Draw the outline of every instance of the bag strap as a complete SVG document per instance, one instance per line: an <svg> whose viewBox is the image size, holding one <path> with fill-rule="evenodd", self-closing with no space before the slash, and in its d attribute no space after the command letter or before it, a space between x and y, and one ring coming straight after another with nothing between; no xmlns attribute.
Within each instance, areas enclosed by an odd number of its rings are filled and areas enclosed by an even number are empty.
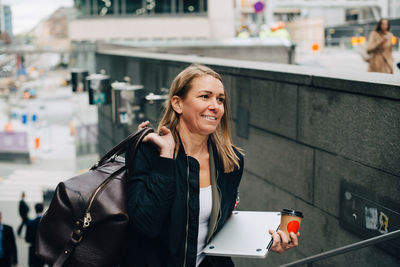
<svg viewBox="0 0 400 267"><path fill-rule="evenodd" d="M103 156L95 165L90 168L94 169L101 165L106 161L111 158L115 159L118 156L126 151L127 147L130 142L134 142L133 144L134 148L132 149L133 153L131 154L134 154L138 146L144 137L148 134L155 131L154 130L154 129L147 127L145 127L131 134L114 147Z"/></svg>

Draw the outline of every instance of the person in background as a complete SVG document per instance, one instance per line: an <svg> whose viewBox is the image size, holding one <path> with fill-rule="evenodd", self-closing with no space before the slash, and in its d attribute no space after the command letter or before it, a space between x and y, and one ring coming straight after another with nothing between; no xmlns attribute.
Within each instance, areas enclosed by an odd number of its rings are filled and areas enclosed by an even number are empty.
<svg viewBox="0 0 400 267"><path fill-rule="evenodd" d="M158 131L147 135L139 145L132 166L127 166L128 176L127 181L128 213L130 218L127 261L129 267L141 266L162 267L182 266L193 267L230 267L234 265L230 257L211 257L203 254L202 249L224 225L231 214L237 202L237 193L243 171L244 158L241 150L234 145L231 138L228 97L220 75L208 67L194 64L181 71L172 83L164 113L158 127ZM291 232L291 243L282 231L270 231L274 241L271 250L281 253L298 245L298 236ZM148 126L150 122L145 122L139 125L139 129ZM130 149L125 157L129 159Z"/></svg>
<svg viewBox="0 0 400 267"><path fill-rule="evenodd" d="M378 23L374 31L371 32L368 39L367 53L372 55L369 61L369 65L368 72L377 72L393 74L393 64L392 49L393 45L392 43L393 35L390 31L390 24L388 19L382 18Z"/></svg>
<svg viewBox="0 0 400 267"><path fill-rule="evenodd" d="M21 194L21 198L19 202L19 214L21 218L22 221L17 230L18 237L19 236L21 236L22 230L24 226L28 222L29 218L28 220L29 207L25 201L25 192L22 192Z"/></svg>
<svg viewBox="0 0 400 267"><path fill-rule="evenodd" d="M43 204L38 202L35 206L36 218L28 222L27 225L25 240L29 243L30 243L28 258L29 267L42 267L44 266L44 262L35 254L36 248L36 236L39 223L42 216L43 210Z"/></svg>
<svg viewBox="0 0 400 267"><path fill-rule="evenodd" d="M8 225L3 224L2 221L2 214L0 210L0 267L7 267L16 266L18 262L17 254L17 250L14 233L12 227Z"/></svg>

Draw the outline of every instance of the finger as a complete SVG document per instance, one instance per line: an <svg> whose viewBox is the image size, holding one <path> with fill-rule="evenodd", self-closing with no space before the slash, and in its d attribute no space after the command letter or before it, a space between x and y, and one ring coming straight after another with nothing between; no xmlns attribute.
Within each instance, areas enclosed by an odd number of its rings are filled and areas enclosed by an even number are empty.
<svg viewBox="0 0 400 267"><path fill-rule="evenodd" d="M142 140L144 142L152 141L153 140L154 142L154 139L157 135L155 133L149 133L149 134L145 136Z"/></svg>
<svg viewBox="0 0 400 267"><path fill-rule="evenodd" d="M280 237L281 241L282 244L281 244L283 248L286 248L288 246L289 242L288 238L285 233L281 230L278 230L277 233Z"/></svg>
<svg viewBox="0 0 400 267"><path fill-rule="evenodd" d="M291 242L292 240L291 245L291 247L295 247L298 246L298 239L297 235L292 232L290 232Z"/></svg>
<svg viewBox="0 0 400 267"><path fill-rule="evenodd" d="M161 129L161 133L164 135L167 135L172 132L166 127L164 125Z"/></svg>
<svg viewBox="0 0 400 267"><path fill-rule="evenodd" d="M274 231L270 229L269 232L271 234L273 241L273 245L272 243L271 249L277 248L280 242L280 238L278 234Z"/></svg>
<svg viewBox="0 0 400 267"><path fill-rule="evenodd" d="M148 121L143 122L138 125L138 130L142 129L143 128L144 128L150 124L151 123L147 120Z"/></svg>

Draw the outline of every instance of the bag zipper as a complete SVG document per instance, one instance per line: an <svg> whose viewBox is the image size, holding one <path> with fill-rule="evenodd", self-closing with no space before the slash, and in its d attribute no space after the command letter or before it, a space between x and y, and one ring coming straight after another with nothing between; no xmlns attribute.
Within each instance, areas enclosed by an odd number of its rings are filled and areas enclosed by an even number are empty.
<svg viewBox="0 0 400 267"><path fill-rule="evenodd" d="M188 244L188 240L189 216L189 195L190 197L189 188L189 160L187 155L186 154L187 166L187 201L186 205L187 217L186 226L185 249L183 267L187 266L186 265L187 249Z"/></svg>
<svg viewBox="0 0 400 267"><path fill-rule="evenodd" d="M118 172L122 169L121 167L121 169L112 174L111 175L111 176L104 181L95 191L92 195L90 199L89 204L86 210L83 221L83 228L85 228L89 227L92 220L90 212L92 206L95 198L102 189L110 182L112 177Z"/></svg>

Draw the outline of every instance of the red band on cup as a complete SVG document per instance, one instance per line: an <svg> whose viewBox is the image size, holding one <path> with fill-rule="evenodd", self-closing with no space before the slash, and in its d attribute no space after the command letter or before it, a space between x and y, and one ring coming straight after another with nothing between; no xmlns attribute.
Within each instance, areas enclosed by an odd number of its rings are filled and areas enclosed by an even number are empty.
<svg viewBox="0 0 400 267"><path fill-rule="evenodd" d="M296 234L297 234L300 225L298 221L290 221L287 226L287 229L288 233L292 232Z"/></svg>

